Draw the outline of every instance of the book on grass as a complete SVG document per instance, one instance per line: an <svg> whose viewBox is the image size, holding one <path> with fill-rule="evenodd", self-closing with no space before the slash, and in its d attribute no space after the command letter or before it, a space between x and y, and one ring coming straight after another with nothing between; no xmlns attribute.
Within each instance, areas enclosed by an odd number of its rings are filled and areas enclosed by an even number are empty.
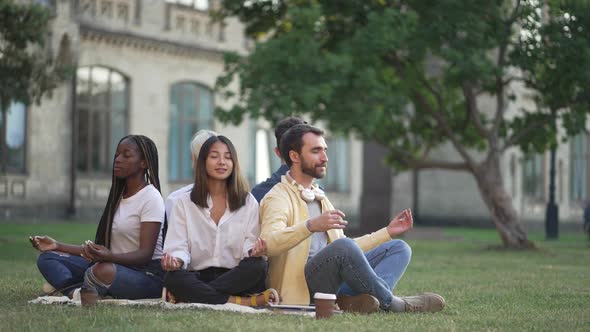
<svg viewBox="0 0 590 332"><path fill-rule="evenodd" d="M291 310L311 311L315 311L315 306L313 305L305 305L285 304L275 304L269 303L269 307L272 309Z"/></svg>

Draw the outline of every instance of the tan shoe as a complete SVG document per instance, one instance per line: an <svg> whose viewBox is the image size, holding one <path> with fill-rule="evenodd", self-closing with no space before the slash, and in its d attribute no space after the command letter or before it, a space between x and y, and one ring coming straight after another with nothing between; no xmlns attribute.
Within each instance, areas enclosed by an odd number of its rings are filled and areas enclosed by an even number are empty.
<svg viewBox="0 0 590 332"><path fill-rule="evenodd" d="M437 312L442 310L445 305L445 301L443 297L437 294L433 293L425 293L418 295L414 296L400 297L405 303L405 312Z"/></svg>
<svg viewBox="0 0 590 332"><path fill-rule="evenodd" d="M374 297L368 294L359 294L361 295L351 296L341 295L337 297L336 303L337 303L339 308L345 312L361 313L366 314L375 312L379 310L379 301Z"/></svg>
<svg viewBox="0 0 590 332"><path fill-rule="evenodd" d="M43 287L42 285L42 290L45 295L51 295L55 293L56 291L56 290L52 285L47 282L44 282Z"/></svg>

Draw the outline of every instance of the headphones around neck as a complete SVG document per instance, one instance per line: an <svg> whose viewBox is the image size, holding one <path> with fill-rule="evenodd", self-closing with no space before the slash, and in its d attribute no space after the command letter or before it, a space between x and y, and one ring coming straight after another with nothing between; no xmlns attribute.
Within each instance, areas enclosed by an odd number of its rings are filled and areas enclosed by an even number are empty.
<svg viewBox="0 0 590 332"><path fill-rule="evenodd" d="M311 188L305 188L300 184L295 181L290 175L290 171L286 174L292 185L296 186L300 193L301 197L306 203L310 203L315 200L322 201L326 196L324 191L317 186L317 184L313 184Z"/></svg>

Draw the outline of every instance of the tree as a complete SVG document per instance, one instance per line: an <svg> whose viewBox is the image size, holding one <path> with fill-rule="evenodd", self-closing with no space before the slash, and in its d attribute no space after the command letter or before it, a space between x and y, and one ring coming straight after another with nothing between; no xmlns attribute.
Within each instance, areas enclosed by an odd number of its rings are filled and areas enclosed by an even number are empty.
<svg viewBox="0 0 590 332"><path fill-rule="evenodd" d="M553 129L549 138L550 158L549 200L546 213L546 238L558 238L558 207L555 201L555 156L558 143L567 141L567 136L585 130L586 110L590 108L590 96L586 88L590 83L590 67L588 63L590 56L590 35L589 6L584 2L556 2L544 8L540 8L529 15L529 20L522 22L526 32L521 38L521 47L513 52L513 58L523 72L522 80L533 93L533 99L537 106L551 114ZM557 120L563 121L565 137L559 138ZM536 153L542 150L546 145L531 147ZM568 108L570 112L563 112L559 120L557 114ZM581 15L579 20L576 15Z"/></svg>
<svg viewBox="0 0 590 332"><path fill-rule="evenodd" d="M237 101L230 109L218 109L218 118L238 124L247 114L275 121L288 114L309 114L315 120L326 120L331 130L357 134L362 139L373 140L389 148L388 164L397 169L425 169L434 168L468 172L474 176L480 192L505 247L512 248L534 248L521 225L510 196L503 186L500 158L509 147L520 146L526 151L546 149L553 141L555 130L550 112L524 109L513 111L515 103L524 96L522 83L535 73L528 62L534 62L532 53L545 49L543 43L528 52L527 23L540 17L538 12L564 10L558 3L542 3L538 1L499 1L351 0L251 1L225 0L219 16L236 15L245 23L248 35L261 40L251 54L243 58L233 53L226 56L226 72L218 81L217 88L222 96ZM586 119L588 108L569 108L561 106L557 115L570 134L582 129L566 123ZM576 53L576 58L566 63L558 63L557 74L590 62L588 42L581 42L584 51ZM432 159L429 152L443 144L451 144L461 159L453 162ZM554 33L552 43L556 49L568 46L571 40ZM239 79L240 87L236 95L229 87L235 79ZM544 37L547 31L538 27L532 38ZM558 29L561 21L551 20L543 23ZM492 107L486 107L481 101L484 97L493 100ZM575 15L579 21L590 20L589 16ZM576 85L578 91L584 91L582 86Z"/></svg>
<svg viewBox="0 0 590 332"><path fill-rule="evenodd" d="M68 56L59 57L60 61L54 61L45 47L51 17L47 9L37 4L18 4L10 0L0 0L0 130L0 137L6 137L6 113L11 102L21 102L28 105L34 102L40 103L42 96L53 89L71 74L72 69L68 61L64 61ZM0 159L5 160L5 146L0 143ZM0 162L0 174L5 172L4 163Z"/></svg>

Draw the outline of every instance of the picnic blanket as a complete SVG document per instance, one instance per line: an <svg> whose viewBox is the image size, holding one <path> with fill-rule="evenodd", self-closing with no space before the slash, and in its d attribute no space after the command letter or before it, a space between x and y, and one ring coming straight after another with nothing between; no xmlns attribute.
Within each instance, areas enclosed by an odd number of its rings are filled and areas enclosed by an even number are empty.
<svg viewBox="0 0 590 332"><path fill-rule="evenodd" d="M316 317L314 312L280 310L261 308L255 308L229 303L217 305L196 303L178 303L174 304L158 299L145 299L137 300L115 299L102 299L97 303L104 304L130 306L145 306L156 307L167 310L184 309L206 309L222 311L228 311L252 314L271 314L275 313L286 314L295 314L312 317ZM41 296L33 300L28 301L28 303L49 305L56 304L62 305L81 306L81 301L71 299L66 296Z"/></svg>

